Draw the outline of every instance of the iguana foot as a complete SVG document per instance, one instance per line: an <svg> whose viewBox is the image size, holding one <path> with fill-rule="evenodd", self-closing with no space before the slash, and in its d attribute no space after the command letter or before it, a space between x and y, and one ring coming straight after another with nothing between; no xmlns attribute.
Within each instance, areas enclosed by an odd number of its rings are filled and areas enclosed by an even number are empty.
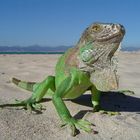
<svg viewBox="0 0 140 140"><path fill-rule="evenodd" d="M9 104L4 104L0 105L0 108L11 107L23 107L23 108L28 110L31 111L29 112L34 111L38 113L40 113L42 112L40 111L45 109L42 107L43 106L34 100L36 99L29 98L29 99L22 101L18 100L17 99L15 103Z"/></svg>
<svg viewBox="0 0 140 140"><path fill-rule="evenodd" d="M120 115L120 112L110 111L106 111L103 109L102 109L100 105L98 105L94 107L93 112L100 112L102 114L107 114L112 116L113 115Z"/></svg>
<svg viewBox="0 0 140 140"><path fill-rule="evenodd" d="M43 109L42 105L35 101L35 99L29 98L29 99L22 101L18 100L17 99L15 104L20 105L24 107L24 109L26 109L30 111L41 111Z"/></svg>
<svg viewBox="0 0 140 140"><path fill-rule="evenodd" d="M102 114L107 114L111 116L116 115L120 115L121 113L120 112L110 111L100 110L99 112Z"/></svg>
<svg viewBox="0 0 140 140"><path fill-rule="evenodd" d="M134 95L136 93L134 91L128 90L119 90L118 92L123 94L126 95Z"/></svg>
<svg viewBox="0 0 140 140"><path fill-rule="evenodd" d="M71 135L74 136L76 136L79 132L79 130L82 130L89 133L93 131L93 129L91 127L93 124L86 120L81 119L77 120L73 118L72 118L68 120L60 127L66 126L70 127L71 131Z"/></svg>

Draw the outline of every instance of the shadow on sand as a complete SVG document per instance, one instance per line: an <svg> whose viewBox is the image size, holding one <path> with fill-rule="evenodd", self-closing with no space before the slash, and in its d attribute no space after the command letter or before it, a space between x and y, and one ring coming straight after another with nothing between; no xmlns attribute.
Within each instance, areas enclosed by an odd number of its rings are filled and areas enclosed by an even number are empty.
<svg viewBox="0 0 140 140"><path fill-rule="evenodd" d="M136 112L136 114L140 114L140 98L134 97L133 95L131 96L125 95L119 92L103 92L101 98L101 106L104 110L108 111L119 112ZM93 108L91 101L91 96L90 94L86 94L84 95L79 97L79 98L72 100L71 101L78 104L86 106L91 107L91 110L82 110L77 113L74 117L74 118L79 119L83 118L84 115L88 112L92 112L92 106Z"/></svg>
<svg viewBox="0 0 140 140"><path fill-rule="evenodd" d="M102 106L104 110L109 111L126 112L137 112L135 113L140 114L140 98L134 97L133 95L131 96L125 95L119 92L103 92L101 95L101 108ZM71 100L69 100L77 104L85 106L91 107L91 110L81 110L78 114L77 113L75 117L77 116L79 118L78 116L84 116L84 114L88 111L92 111L91 94L87 94L83 95L78 98ZM0 107L17 107L22 105L12 104L2 104L4 105L0 105ZM40 103L51 101L51 99L50 99L45 98L41 100ZM37 114L43 113L41 112L37 112Z"/></svg>
<svg viewBox="0 0 140 140"><path fill-rule="evenodd" d="M101 105L105 110L110 111L127 112L135 112L140 113L140 98L134 97L133 95L131 96L125 95L119 92L103 92L101 98ZM92 107L91 99L91 95L89 94L85 94L87 95L84 95L76 99L72 100L72 102L82 105Z"/></svg>

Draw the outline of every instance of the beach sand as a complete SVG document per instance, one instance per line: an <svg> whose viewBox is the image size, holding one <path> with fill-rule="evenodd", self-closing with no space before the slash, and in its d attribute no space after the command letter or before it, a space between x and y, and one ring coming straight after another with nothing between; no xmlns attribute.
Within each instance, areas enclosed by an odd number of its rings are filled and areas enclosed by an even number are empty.
<svg viewBox="0 0 140 140"><path fill-rule="evenodd" d="M57 114L52 101L46 100L43 104L47 110L44 110L42 114L36 114L34 113L30 114L30 112L22 109L16 108L12 108L8 107L0 110L0 140L55 140L53 139L62 140L102 140L140 140L140 52L135 52L131 53L125 52L121 52L119 55L119 70L118 70L120 77L120 89L129 89L134 91L136 95L131 95L125 96L121 94L117 93L113 93L103 94L102 99L102 104L104 108L110 110L119 111L122 115L111 116L104 114L91 112L92 108L91 105L90 96L86 95L76 100L72 101L65 101L65 102L71 113L71 114L77 118L84 118L88 120L94 124L93 129L99 132L96 134L93 133L89 134L81 131L76 137L71 137L67 128L60 128L60 120L58 114ZM14 99L27 99L32 93L22 90L11 83L11 78L16 77L23 80L30 81L40 81L49 75L54 75L54 69L57 61L60 55L0 55L0 104L6 103L10 103L14 102Z"/></svg>

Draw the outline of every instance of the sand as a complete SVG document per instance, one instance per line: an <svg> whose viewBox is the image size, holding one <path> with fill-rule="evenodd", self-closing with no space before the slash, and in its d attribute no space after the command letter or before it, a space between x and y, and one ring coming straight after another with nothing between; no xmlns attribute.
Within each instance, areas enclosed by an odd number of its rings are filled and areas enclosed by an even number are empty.
<svg viewBox="0 0 140 140"><path fill-rule="evenodd" d="M83 96L77 100L73 101L65 101L65 102L71 113L71 114L77 118L84 118L88 120L94 124L93 129L99 133L95 134L93 133L89 134L81 131L76 137L70 137L68 129L60 127L60 120L53 105L51 101L46 100L43 104L46 108L42 114L29 113L29 111L17 108L9 108L0 109L0 140L55 140L53 139L62 140L102 140L140 140L140 52L135 52L131 53L125 52L121 52L119 55L119 65L120 85L120 89L129 89L134 91L136 95L131 95L125 96L121 94L117 93L113 93L103 94L102 99L102 105L105 109L110 110L114 110L119 111L121 115L110 116L105 114L91 112L92 109L90 99L90 95ZM23 80L32 81L40 81L49 75L54 75L54 70L56 62L60 55L0 55L0 104L6 103L10 103L14 102L14 99L25 99L30 97L31 93L20 89L10 82L12 77L16 77Z"/></svg>

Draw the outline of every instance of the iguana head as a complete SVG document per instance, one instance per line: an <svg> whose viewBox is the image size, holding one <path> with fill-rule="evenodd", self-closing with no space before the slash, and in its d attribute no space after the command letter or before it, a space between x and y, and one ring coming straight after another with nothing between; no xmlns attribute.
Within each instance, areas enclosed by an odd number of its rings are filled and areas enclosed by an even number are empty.
<svg viewBox="0 0 140 140"><path fill-rule="evenodd" d="M116 65L117 65L114 60L114 54L119 47L122 40L124 36L125 32L125 30L123 26L119 24L107 23L94 23L87 28L82 35L79 42L78 41L77 47L80 49L79 54L81 63L80 63L79 67L81 70L90 72L92 75L93 82L99 90L103 90L103 91L112 89L116 89L118 86L118 80L116 77Z"/></svg>
<svg viewBox="0 0 140 140"><path fill-rule="evenodd" d="M85 63L89 65L93 65L96 67L97 62L101 67L102 69L104 66L103 62L104 61L106 63L106 61L111 59L115 52L118 48L124 36L125 32L125 30L123 26L119 24L107 23L94 23L85 30L77 45L80 49L80 54L81 58ZM103 61L99 61L102 59Z"/></svg>
<svg viewBox="0 0 140 140"><path fill-rule="evenodd" d="M125 33L125 29L124 28L121 24L105 23L96 23L98 22L94 23L87 28L82 35L82 36L80 40L81 43L92 42L105 43L103 44L114 43L120 43Z"/></svg>

